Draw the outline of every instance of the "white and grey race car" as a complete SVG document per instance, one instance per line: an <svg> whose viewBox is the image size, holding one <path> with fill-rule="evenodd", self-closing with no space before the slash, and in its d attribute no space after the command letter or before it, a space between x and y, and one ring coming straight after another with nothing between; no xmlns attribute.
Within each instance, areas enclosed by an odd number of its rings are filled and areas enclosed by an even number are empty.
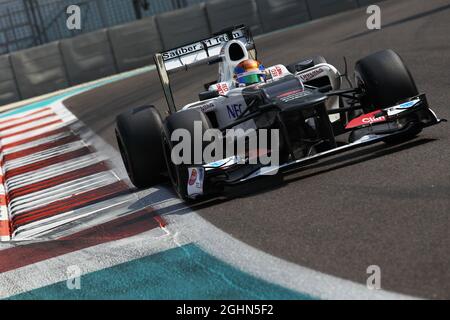
<svg viewBox="0 0 450 320"><path fill-rule="evenodd" d="M163 120L155 106L144 106L125 112L117 117L116 135L121 154L131 182L138 188L147 188L169 178L178 195L184 199L196 199L202 196L223 193L226 188L265 176L285 173L335 154L378 142L397 143L414 137L424 128L442 122L429 107L425 95L419 93L413 78L398 54L391 50L380 51L358 61L355 66L354 84L334 66L327 63L323 57L306 58L288 66L280 64L266 68L266 82L244 87L236 85L233 71L238 64L247 59L256 59L257 53L253 39L247 27L241 26L227 29L208 38L155 55L155 61L168 107L168 116ZM220 145L227 141L227 132L232 129L241 129L242 135L234 135L231 144L235 145L242 141L245 149L234 148L234 154L215 154L213 159L198 158L191 154L182 154L185 161L178 163L173 160L173 152L183 142L174 138L173 133L180 129L194 137L203 137L208 130L213 129L223 135L217 139ZM187 71L196 66L206 64L219 65L218 80L205 86L205 91L199 93L199 100L179 108L175 103L170 84L170 74L181 71ZM249 145L247 132L258 132L262 130L276 130L279 135L276 143L269 143L252 149ZM260 155L271 156L277 153L277 162L265 163L253 160ZM192 150L202 152L207 147L202 139L198 145L191 141ZM349 86L343 90L342 83L344 78L348 80Z"/></svg>

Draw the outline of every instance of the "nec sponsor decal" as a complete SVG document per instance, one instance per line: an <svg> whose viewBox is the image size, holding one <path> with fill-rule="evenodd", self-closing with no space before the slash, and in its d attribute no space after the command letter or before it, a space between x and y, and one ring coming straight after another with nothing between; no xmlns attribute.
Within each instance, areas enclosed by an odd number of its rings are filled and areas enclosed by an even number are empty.
<svg viewBox="0 0 450 320"><path fill-rule="evenodd" d="M242 104L232 104L226 106L229 118L232 119L236 119L242 112Z"/></svg>
<svg viewBox="0 0 450 320"><path fill-rule="evenodd" d="M309 81L315 78L319 75L325 71L321 68L318 69L314 70L310 72L306 73L300 75L300 78L305 82Z"/></svg>

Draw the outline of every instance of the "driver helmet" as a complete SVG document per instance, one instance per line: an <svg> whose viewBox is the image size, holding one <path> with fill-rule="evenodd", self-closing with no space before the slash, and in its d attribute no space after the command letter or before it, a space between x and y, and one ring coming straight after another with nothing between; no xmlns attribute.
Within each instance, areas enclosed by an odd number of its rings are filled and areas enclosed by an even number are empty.
<svg viewBox="0 0 450 320"><path fill-rule="evenodd" d="M236 66L234 70L234 74L235 80L239 86L246 86L259 83L265 82L266 78L266 74L264 66L257 61L252 59L248 59L241 62Z"/></svg>

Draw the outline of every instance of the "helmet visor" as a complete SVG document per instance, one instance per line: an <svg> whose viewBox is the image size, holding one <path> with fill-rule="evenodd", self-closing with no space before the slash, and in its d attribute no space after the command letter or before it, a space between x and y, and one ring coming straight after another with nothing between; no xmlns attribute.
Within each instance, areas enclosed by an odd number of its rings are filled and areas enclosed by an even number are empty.
<svg viewBox="0 0 450 320"><path fill-rule="evenodd" d="M251 74L247 75L241 76L237 79L239 83L248 85L262 82L263 81L262 76L261 74Z"/></svg>

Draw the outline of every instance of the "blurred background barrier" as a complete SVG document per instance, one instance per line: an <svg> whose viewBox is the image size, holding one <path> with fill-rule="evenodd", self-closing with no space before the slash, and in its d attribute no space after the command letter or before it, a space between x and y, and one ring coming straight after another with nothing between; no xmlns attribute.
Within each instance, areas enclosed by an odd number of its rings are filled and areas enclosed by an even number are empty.
<svg viewBox="0 0 450 320"><path fill-rule="evenodd" d="M216 32L233 25L245 24L250 27L250 29L254 35L262 33L261 23L258 14L258 8L255 0L211 0L206 3L207 15L211 26L212 32Z"/></svg>
<svg viewBox="0 0 450 320"><path fill-rule="evenodd" d="M268 32L279 29L299 24L310 20L311 19L306 0L259 0L257 1L260 17L264 32Z"/></svg>
<svg viewBox="0 0 450 320"><path fill-rule="evenodd" d="M94 80L114 74L118 71L109 38L107 28L101 30L75 37L76 38L62 40L60 46L63 59L66 66L70 85L74 85Z"/></svg>
<svg viewBox="0 0 450 320"><path fill-rule="evenodd" d="M11 61L14 71L20 94L24 99L67 88L69 85L65 68L59 48L59 42L53 42L51 43L20 51L15 52L11 54Z"/></svg>
<svg viewBox="0 0 450 320"><path fill-rule="evenodd" d="M7 53L66 38L70 38L78 35L131 22L144 17L148 17L186 7L206 1L204 0L0 0L0 54ZM82 30L69 30L66 26L67 15L66 8L70 5L76 5L80 6Z"/></svg>
<svg viewBox="0 0 450 320"><path fill-rule="evenodd" d="M365 6L367 7L373 4L377 4L376 3L384 0L356 0L356 2L359 7L363 7Z"/></svg>
<svg viewBox="0 0 450 320"><path fill-rule="evenodd" d="M156 20L164 48L166 50L201 39L206 38L211 34L210 30L204 4L198 4L200 5L195 5L182 9L166 13L156 16Z"/></svg>
<svg viewBox="0 0 450 320"><path fill-rule="evenodd" d="M108 30L109 37L119 72L127 71L151 64L153 63L153 54L159 52L163 49L161 40L156 26L155 17L147 17L139 21L113 27Z"/></svg>
<svg viewBox="0 0 450 320"><path fill-rule="evenodd" d="M334 14L347 10L356 9L358 5L357 1L353 0L338 0L340 1L332 0L307 0L310 13L311 19L315 19Z"/></svg>
<svg viewBox="0 0 450 320"><path fill-rule="evenodd" d="M0 105L5 104L11 103L17 101L21 98L19 94L15 78L10 61L10 54L0 56Z"/></svg>
<svg viewBox="0 0 450 320"><path fill-rule="evenodd" d="M369 5L382 0L76 0L0 0L0 55L0 93L0 105L43 94L70 86L112 75L116 73L139 68L153 63L152 56L156 52L185 44L207 36L228 26L243 24L250 26L252 33L256 35L299 24L329 15ZM67 16L66 7L76 3L81 9L81 30L69 30L66 25Z"/></svg>

